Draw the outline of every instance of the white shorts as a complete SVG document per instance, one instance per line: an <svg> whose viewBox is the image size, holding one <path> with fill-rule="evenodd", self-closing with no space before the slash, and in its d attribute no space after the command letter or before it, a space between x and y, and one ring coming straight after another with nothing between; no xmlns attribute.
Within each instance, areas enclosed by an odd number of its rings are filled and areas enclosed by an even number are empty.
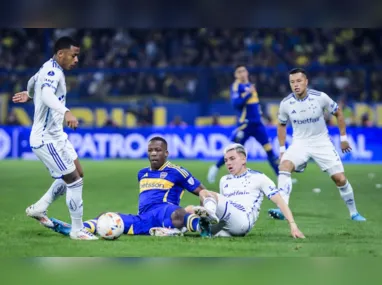
<svg viewBox="0 0 382 285"><path fill-rule="evenodd" d="M327 172L331 176L337 173L344 172L344 168L340 157L331 141L327 140L322 142L311 145L297 141L292 143L286 151L282 157L281 162L287 160L291 161L294 165L296 171L302 172L306 166L307 162L311 158L318 164L322 171Z"/></svg>
<svg viewBox="0 0 382 285"><path fill-rule="evenodd" d="M234 202L220 194L216 194L218 195L218 202L217 209L216 213L220 221L217 225L212 225L212 234L215 236L227 237L228 236L244 236L253 228L256 218L253 212L246 210L244 206Z"/></svg>
<svg viewBox="0 0 382 285"><path fill-rule="evenodd" d="M63 176L73 172L76 168L74 161L78 156L70 141L66 140L51 143L47 143L37 148L31 148L35 154L45 165L49 171L52 177L57 179Z"/></svg>

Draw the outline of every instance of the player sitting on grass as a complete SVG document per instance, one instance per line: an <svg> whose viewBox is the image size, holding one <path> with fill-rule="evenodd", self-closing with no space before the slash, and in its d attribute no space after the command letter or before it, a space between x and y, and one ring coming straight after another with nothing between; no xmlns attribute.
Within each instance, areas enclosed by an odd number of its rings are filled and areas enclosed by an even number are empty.
<svg viewBox="0 0 382 285"><path fill-rule="evenodd" d="M261 204L265 195L277 205L288 221L292 237L297 238L304 238L304 236L295 223L291 210L280 195L278 190L272 180L262 173L247 168L247 153L244 147L240 144L232 144L224 149L224 158L225 164L230 174L223 176L220 181L220 193L221 194L203 189L199 193L200 200L204 208L197 206L190 206L186 207L187 211L203 216L207 213L212 224L212 234L219 237L240 236L245 236L254 226L258 218Z"/></svg>
<svg viewBox="0 0 382 285"><path fill-rule="evenodd" d="M186 227L188 231L195 232L200 232L201 236L206 237L211 237L211 226L204 212L202 218L195 214L187 213L184 208L179 207L181 197L185 189L197 196L205 187L184 168L174 165L171 162L167 161L168 153L166 140L160 137L154 137L149 141L148 148L148 155L150 163L150 167L143 168L138 173L138 178L140 190L139 199L139 208L138 215L126 214L119 213L124 223L124 234L135 235L150 235L150 229L154 228L151 232L152 235L176 235L181 234L181 230ZM71 226L59 220L53 218L51 219L55 226L53 230L65 235L69 234ZM96 234L97 217L95 219L84 222L84 226L92 233ZM203 209L199 210L202 214Z"/></svg>

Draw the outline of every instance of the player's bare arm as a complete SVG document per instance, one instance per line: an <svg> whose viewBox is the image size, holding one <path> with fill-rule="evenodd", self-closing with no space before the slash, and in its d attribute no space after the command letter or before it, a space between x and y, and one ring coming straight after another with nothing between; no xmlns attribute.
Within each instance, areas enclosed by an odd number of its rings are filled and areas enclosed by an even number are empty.
<svg viewBox="0 0 382 285"><path fill-rule="evenodd" d="M28 92L29 91L21 91L23 92L19 92L15 94L14 95L12 98L13 103L25 103L32 100L31 96L30 98Z"/></svg>
<svg viewBox="0 0 382 285"><path fill-rule="evenodd" d="M342 110L340 107L339 107L335 113L332 114L337 118L337 122L340 133L341 144L341 148L343 153L348 153L352 150L347 139L346 130L346 125Z"/></svg>
<svg viewBox="0 0 382 285"><path fill-rule="evenodd" d="M282 156L286 149L285 150L286 136L286 124L283 124L279 123L277 129L277 134L280 147L280 161L282 157Z"/></svg>
<svg viewBox="0 0 382 285"><path fill-rule="evenodd" d="M197 196L199 196L199 195L202 190L206 190L205 186L202 184L200 184L192 193Z"/></svg>
<svg viewBox="0 0 382 285"><path fill-rule="evenodd" d="M300 231L297 225L294 220L293 215L289 207L285 202L279 193L270 198L279 208L284 215L290 226L291 234L293 238L305 238L304 234Z"/></svg>

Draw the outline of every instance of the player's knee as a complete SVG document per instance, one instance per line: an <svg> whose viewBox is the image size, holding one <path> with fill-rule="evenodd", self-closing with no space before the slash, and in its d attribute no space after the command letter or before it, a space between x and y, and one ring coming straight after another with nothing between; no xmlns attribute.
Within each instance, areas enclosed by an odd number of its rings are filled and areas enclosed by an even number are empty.
<svg viewBox="0 0 382 285"><path fill-rule="evenodd" d="M340 173L336 174L332 176L332 180L335 182L338 187L344 186L345 185L347 180L345 175L343 174L345 173Z"/></svg>
<svg viewBox="0 0 382 285"><path fill-rule="evenodd" d="M279 171L281 171L292 172L294 169L294 165L291 161L287 160L282 161L279 165Z"/></svg>
<svg viewBox="0 0 382 285"><path fill-rule="evenodd" d="M74 172L64 175L62 179L68 184L70 184L80 179L81 179L81 177L78 172L77 170L72 171Z"/></svg>
<svg viewBox="0 0 382 285"><path fill-rule="evenodd" d="M180 208L176 210L171 214L171 219L172 223L175 228L182 228L184 225L184 218L187 213L185 209L181 208Z"/></svg>

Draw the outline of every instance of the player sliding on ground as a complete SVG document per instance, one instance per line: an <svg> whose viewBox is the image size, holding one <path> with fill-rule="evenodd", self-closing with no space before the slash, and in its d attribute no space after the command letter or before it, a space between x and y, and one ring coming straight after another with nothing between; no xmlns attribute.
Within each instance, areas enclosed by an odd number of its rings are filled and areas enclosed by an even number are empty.
<svg viewBox="0 0 382 285"><path fill-rule="evenodd" d="M140 191L139 198L139 208L138 215L126 214L118 213L124 222L124 234L135 235L180 235L184 227L189 231L194 232L200 232L201 236L206 237L211 237L211 226L205 212L201 208L200 212L205 216L202 218L195 214L188 213L178 205L185 189L193 194L198 196L201 191L206 188L184 168L174 165L171 162L167 161L168 153L166 140L160 137L154 137L149 141L148 148L148 155L150 163L150 167L143 168L138 173L138 178ZM71 226L59 220L52 218L52 221L55 225L54 230L67 236ZM96 235L97 218L84 222L84 226L92 233Z"/></svg>
<svg viewBox="0 0 382 285"><path fill-rule="evenodd" d="M200 200L204 207L198 206L190 206L186 207L186 211L208 218L212 224L212 234L217 237L244 236L253 228L258 218L261 204L265 195L279 207L287 219L289 224L292 237L297 238L304 238L303 234L299 229L288 206L281 197L278 190L272 180L262 173L247 168L247 153L244 147L239 144L232 144L225 148L224 153L224 158L225 164L230 174L223 176L220 181L220 193L221 194L203 189L199 193Z"/></svg>
<svg viewBox="0 0 382 285"><path fill-rule="evenodd" d="M295 171L302 172L305 168L309 159L312 158L320 167L323 171L327 172L335 183L349 211L351 219L355 221L366 221L366 219L358 213L355 202L353 189L346 177L344 173L344 168L339 155L330 139L324 117L324 110L328 111L335 116L336 116L340 133L341 146L342 152L349 152L351 151L346 134L346 126L342 111L334 101L324 92L308 89L308 80L305 70L297 68L290 71L289 76L290 86L293 92L282 101L280 105L278 119L279 119L278 132L278 136L280 147L280 161L278 181L278 187L282 196L288 205L289 199L292 189L291 172ZM293 141L287 150L285 146L286 138L286 126L289 119L293 129ZM284 215L280 211L280 209L270 209L268 214L277 219L285 219Z"/></svg>
<svg viewBox="0 0 382 285"><path fill-rule="evenodd" d="M47 215L47 209L55 200L66 193L66 203L68 207L73 225L70 237L77 240L95 240L99 238L83 229L83 202L82 198L83 186L83 172L77 154L63 129L63 121L68 127L75 129L79 126L76 118L65 105L66 99L66 87L64 70L70 70L77 65L80 50L79 44L69 37L62 37L55 42L54 49L54 56L44 64L36 74L28 80L27 90L16 94L12 97L14 103L24 103L33 99L35 108L34 113L34 120L30 136L30 146L35 154L44 164L55 180L42 198L26 209L26 214L30 217L37 219L41 224L47 227L54 227Z"/></svg>

